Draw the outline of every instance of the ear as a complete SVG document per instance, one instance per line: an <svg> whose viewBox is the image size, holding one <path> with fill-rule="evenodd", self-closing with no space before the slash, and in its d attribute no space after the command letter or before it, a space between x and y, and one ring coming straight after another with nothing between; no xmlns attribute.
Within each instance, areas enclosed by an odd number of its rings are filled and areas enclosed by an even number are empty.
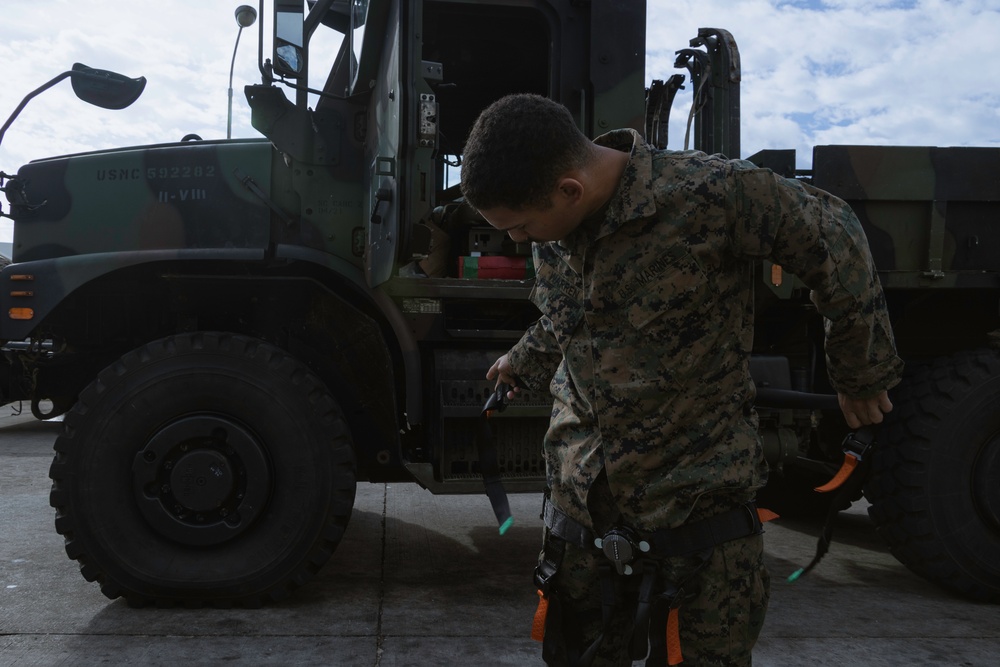
<svg viewBox="0 0 1000 667"><path fill-rule="evenodd" d="M585 188L581 180L570 176L563 176L557 183L555 196L562 199L564 203L573 204L579 203L583 198Z"/></svg>

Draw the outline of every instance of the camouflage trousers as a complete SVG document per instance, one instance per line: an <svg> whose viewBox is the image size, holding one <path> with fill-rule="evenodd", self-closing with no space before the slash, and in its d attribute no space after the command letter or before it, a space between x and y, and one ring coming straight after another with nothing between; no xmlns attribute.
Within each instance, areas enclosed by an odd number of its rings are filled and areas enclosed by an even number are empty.
<svg viewBox="0 0 1000 667"><path fill-rule="evenodd" d="M707 558L685 557L662 559L657 564L658 585L662 591L668 584L680 584L692 596L679 606L679 635L684 667L751 666L751 651L763 626L769 595L769 575L762 561L762 535L757 534L715 546ZM597 567L607 561L600 552L566 543L562 562L553 580L552 595L557 596L559 627L553 627L552 618L546 627L546 663L553 667L570 665L604 630L601 583ZM616 607L591 667L629 667L633 664L630 654L634 608L626 603ZM647 667L666 665L665 652L651 652ZM665 624L652 622L650 632L665 632ZM622 579L638 579L637 574ZM556 633L555 639L548 636L550 632ZM549 537L546 530L547 550Z"/></svg>

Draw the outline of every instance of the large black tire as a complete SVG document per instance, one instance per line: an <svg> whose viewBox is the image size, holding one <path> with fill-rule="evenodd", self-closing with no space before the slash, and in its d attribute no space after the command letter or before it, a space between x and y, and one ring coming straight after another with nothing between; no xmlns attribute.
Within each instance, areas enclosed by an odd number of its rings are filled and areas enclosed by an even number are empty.
<svg viewBox="0 0 1000 667"><path fill-rule="evenodd" d="M872 474L865 492L871 504L868 512L896 558L918 575L975 600L1000 602L1000 354L991 350L977 350L909 367L903 382L893 396L894 408L875 451Z"/></svg>
<svg viewBox="0 0 1000 667"><path fill-rule="evenodd" d="M56 530L65 537L66 550L88 581L97 581L108 598L125 597L129 604L239 605L251 607L281 599L310 578L329 558L340 541L352 512L356 489L355 463L350 435L339 407L319 379L297 360L275 347L245 336L201 332L162 338L127 354L100 373L65 418L64 430L56 441L50 502L56 509Z"/></svg>

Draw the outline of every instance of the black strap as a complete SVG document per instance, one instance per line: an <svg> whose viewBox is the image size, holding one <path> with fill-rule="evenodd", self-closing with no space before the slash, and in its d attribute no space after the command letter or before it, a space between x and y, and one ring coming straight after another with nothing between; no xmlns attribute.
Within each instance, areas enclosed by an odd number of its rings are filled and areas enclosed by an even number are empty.
<svg viewBox="0 0 1000 667"><path fill-rule="evenodd" d="M560 658L560 647L568 656L570 649L570 643L564 635L562 629L565 622L563 618L563 612L560 599L557 595L547 595L549 601L545 624L545 631L542 648L543 661L548 665L557 663Z"/></svg>
<svg viewBox="0 0 1000 667"><path fill-rule="evenodd" d="M497 520L500 534L503 535L514 522L507 495L502 482L497 451L489 419L495 411L503 411L506 406L504 399L509 387L501 383L490 397L482 410L477 437L477 445L480 469L483 479L485 490Z"/></svg>
<svg viewBox="0 0 1000 667"><path fill-rule="evenodd" d="M633 631L630 649L630 654L633 660L638 660L646 657L648 650L649 626L654 597L653 588L657 578L658 569L656 561L647 558L644 564L633 624Z"/></svg>
<svg viewBox="0 0 1000 667"><path fill-rule="evenodd" d="M652 548L651 555L662 558L688 555L700 552L726 542L762 532L762 525L756 510L756 505L751 501L729 511L671 529L661 529L649 534L640 533L639 537L649 543ZM594 532L573 519L546 498L543 510L543 521L552 534L572 544L585 549L594 547Z"/></svg>
<svg viewBox="0 0 1000 667"><path fill-rule="evenodd" d="M582 549L589 549L594 547L595 536L593 531L573 519L551 502L547 493L544 500L542 517L545 525L553 535Z"/></svg>
<svg viewBox="0 0 1000 667"><path fill-rule="evenodd" d="M599 578L601 589L601 602L602 628L598 637L586 649L573 630L578 624L572 610L563 610L560 598L553 586L553 579L561 567L567 542L559 538L553 539L551 533L544 542L542 558L535 570L534 583L547 599L548 604L542 650L543 661L547 664L566 664L570 667L590 667L603 641L617 602L618 593L611 563L599 563Z"/></svg>
<svg viewBox="0 0 1000 667"><path fill-rule="evenodd" d="M613 618L614 611L618 604L620 593L618 589L619 577L615 575L615 571L610 562L602 562L598 566L601 595L602 628L600 633L581 655L575 661L571 660L569 664L573 667L590 667L595 659L597 652L603 644Z"/></svg>
<svg viewBox="0 0 1000 667"><path fill-rule="evenodd" d="M553 579L561 567L565 552L565 542L559 540L545 539L543 546L543 553L534 573L534 583L548 601L542 652L543 659L548 665L558 660L560 641L565 645L565 638L561 638L563 619L560 599L553 591Z"/></svg>
<svg viewBox="0 0 1000 667"><path fill-rule="evenodd" d="M652 547L652 555L659 557L673 557L690 555L733 540L761 533L763 529L757 512L755 503L751 501L731 510L672 529L660 529L645 537Z"/></svg>

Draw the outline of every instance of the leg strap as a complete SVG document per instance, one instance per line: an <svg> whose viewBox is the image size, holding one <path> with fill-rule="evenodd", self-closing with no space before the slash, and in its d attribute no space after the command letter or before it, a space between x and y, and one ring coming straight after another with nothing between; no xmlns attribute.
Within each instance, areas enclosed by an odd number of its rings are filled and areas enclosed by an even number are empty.
<svg viewBox="0 0 1000 667"><path fill-rule="evenodd" d="M550 533L545 541L543 555L535 571L534 581L538 589L539 601L532 624L532 639L543 642L542 653L545 664L566 664L572 667L589 667L603 643L615 611L621 604L620 577L616 576L611 562L599 562L598 568L601 602L602 625L599 635L585 648L580 637L573 634L579 620L574 617L572 609L564 610L554 586L554 578L561 567L567 543Z"/></svg>
<svg viewBox="0 0 1000 667"><path fill-rule="evenodd" d="M546 632L546 628L560 628L562 624L561 610L558 599L553 593L553 579L561 566L565 550L565 542L557 538L553 539L550 533L545 541L542 556L534 571L534 580L539 598L539 602L533 619L531 639L543 642L543 658L548 662L549 657L556 655L558 648L556 644L559 640L555 633Z"/></svg>
<svg viewBox="0 0 1000 667"><path fill-rule="evenodd" d="M654 591L658 581L659 563L653 559L644 559L643 578L640 586L635 616L631 646L631 657L635 660L643 659L648 655L647 666L676 665L684 661L680 646L679 623L679 609L682 604L695 598L700 590L688 584L709 562L714 549L708 549L698 554L699 564L679 582L659 582L664 588L654 595Z"/></svg>
<svg viewBox="0 0 1000 667"><path fill-rule="evenodd" d="M643 564L642 577L639 587L630 652L633 660L642 659L647 655L648 649L649 627L654 595L654 586L657 580L658 567L656 562L651 559L646 559Z"/></svg>

